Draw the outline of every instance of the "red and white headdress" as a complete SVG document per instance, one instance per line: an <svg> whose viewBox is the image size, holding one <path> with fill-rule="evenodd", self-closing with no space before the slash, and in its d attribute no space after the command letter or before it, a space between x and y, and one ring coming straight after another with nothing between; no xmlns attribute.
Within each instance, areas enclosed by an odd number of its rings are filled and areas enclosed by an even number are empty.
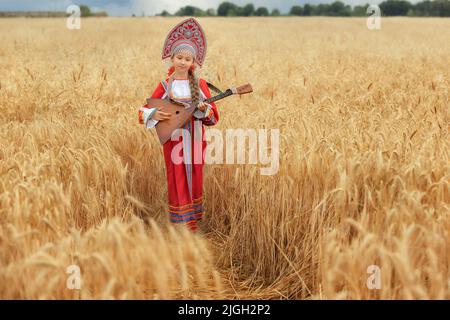
<svg viewBox="0 0 450 320"><path fill-rule="evenodd" d="M192 53L197 63L200 67L202 66L206 55L206 50L207 46L205 34L199 23L192 17L181 22L172 29L166 38L163 48L162 55L163 60L169 57L174 53L178 52L181 50L186 50Z"/></svg>

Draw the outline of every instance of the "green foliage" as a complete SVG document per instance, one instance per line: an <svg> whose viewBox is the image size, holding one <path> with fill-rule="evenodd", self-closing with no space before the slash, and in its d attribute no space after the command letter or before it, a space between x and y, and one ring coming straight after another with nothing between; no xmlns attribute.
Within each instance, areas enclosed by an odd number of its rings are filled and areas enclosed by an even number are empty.
<svg viewBox="0 0 450 320"><path fill-rule="evenodd" d="M255 13L255 9L253 4L248 4L242 8L240 12L242 16L253 16Z"/></svg>
<svg viewBox="0 0 450 320"><path fill-rule="evenodd" d="M408 12L409 10L413 8L413 5L407 1L403 0L387 0L379 4L379 6L381 10L382 15L387 16L405 16Z"/></svg>
<svg viewBox="0 0 450 320"><path fill-rule="evenodd" d="M426 0L418 3L413 6L411 15L418 16L429 16L446 17L450 17L450 0L440 0L430 1Z"/></svg>
<svg viewBox="0 0 450 320"><path fill-rule="evenodd" d="M80 13L81 17L104 17L108 16L107 12L103 11L99 12L92 12L89 6L85 5L79 5L80 9Z"/></svg>
<svg viewBox="0 0 450 320"><path fill-rule="evenodd" d="M216 15L216 10L212 8L208 8L210 9L207 9L206 14L206 16L216 16L217 14Z"/></svg>
<svg viewBox="0 0 450 320"><path fill-rule="evenodd" d="M256 9L255 14L257 16L269 16L269 12L267 8L265 7L260 7Z"/></svg>
<svg viewBox="0 0 450 320"><path fill-rule="evenodd" d="M307 4L305 4L303 8L303 14L304 16L308 16L312 15L313 11L313 5Z"/></svg>
<svg viewBox="0 0 450 320"><path fill-rule="evenodd" d="M369 4L367 4L362 6L356 5L358 6L353 7L352 16L367 16L367 9L369 6Z"/></svg>
<svg viewBox="0 0 450 320"><path fill-rule="evenodd" d="M294 6L292 7L291 7L290 11L290 15L294 15L299 16L303 15L303 8L300 6Z"/></svg>
<svg viewBox="0 0 450 320"><path fill-rule="evenodd" d="M164 10L158 15L166 17L167 16L171 16L169 12L165 10Z"/></svg>
<svg viewBox="0 0 450 320"><path fill-rule="evenodd" d="M426 0L413 4L406 0L385 0L378 5L383 16L411 16L450 17L450 0ZM173 15L178 16L241 16L245 17L254 16L284 16L278 9L274 8L271 12L265 7L258 7L257 10L251 2L241 7L231 2L227 1L219 4L218 9L210 8L205 11L197 7L189 5L181 8ZM341 1L336 1L332 3L308 4L292 6L287 15L296 16L370 16L366 11L370 4L351 6ZM13 16L66 16L66 12L46 12L42 11L18 12L6 12L0 12L0 17ZM106 11L98 12L92 12L89 6L80 4L80 13L82 17L100 17L107 16ZM155 16L173 16L165 10ZM143 11L142 16L146 16ZM135 17L134 12L131 16Z"/></svg>
<svg viewBox="0 0 450 320"><path fill-rule="evenodd" d="M413 4L405 0L385 0L379 4L382 16L433 16L450 17L450 0L436 0L432 1L428 0L423 1ZM231 2L227 1L219 4L217 11L210 9L204 11L196 7L190 6L186 6L178 10L174 15L181 16L242 16L246 17L251 16L278 16L282 15L278 9L273 9L269 15L269 10L265 7L260 7L256 9L251 2L241 7ZM341 1L336 1L332 3L306 4L304 6L298 5L292 6L288 14L294 16L368 16L367 9L370 4L358 5L352 7ZM163 11L160 15L165 16L171 15L167 11Z"/></svg>
<svg viewBox="0 0 450 320"><path fill-rule="evenodd" d="M279 10L278 9L274 9L272 10L270 15L273 16L279 16L281 15Z"/></svg>
<svg viewBox="0 0 450 320"><path fill-rule="evenodd" d="M179 9L175 14L177 16L206 16L206 12L199 8L192 6L188 5Z"/></svg>
<svg viewBox="0 0 450 320"><path fill-rule="evenodd" d="M217 15L220 16L225 16L236 15L238 6L230 2L222 2L219 6L217 10Z"/></svg>
<svg viewBox="0 0 450 320"><path fill-rule="evenodd" d="M91 16L91 12L89 7L86 5L79 5L80 9L81 17L86 17Z"/></svg>

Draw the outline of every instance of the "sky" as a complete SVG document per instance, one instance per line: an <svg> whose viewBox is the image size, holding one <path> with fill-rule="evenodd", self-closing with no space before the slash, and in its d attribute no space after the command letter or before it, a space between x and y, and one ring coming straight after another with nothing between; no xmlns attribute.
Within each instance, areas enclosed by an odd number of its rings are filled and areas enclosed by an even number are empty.
<svg viewBox="0 0 450 320"><path fill-rule="evenodd" d="M188 5L196 6L204 10L211 8L217 9L218 5L224 1L228 1L236 4L242 6L248 3L253 3L255 7L264 6L271 10L275 8L279 9L281 13L288 13L291 7L295 5L303 5L306 3L314 4L321 3L330 3L336 0L189 0L107 0L12 0L0 0L0 11L19 11L23 10L30 11L65 11L68 6L72 4L84 4L89 6L92 11L105 11L111 16L131 16L134 12L137 16L146 15L153 15L161 12L165 10L172 14L182 7ZM378 4L383 0L341 0L343 2L350 5L367 4ZM412 4L419 0L410 0Z"/></svg>

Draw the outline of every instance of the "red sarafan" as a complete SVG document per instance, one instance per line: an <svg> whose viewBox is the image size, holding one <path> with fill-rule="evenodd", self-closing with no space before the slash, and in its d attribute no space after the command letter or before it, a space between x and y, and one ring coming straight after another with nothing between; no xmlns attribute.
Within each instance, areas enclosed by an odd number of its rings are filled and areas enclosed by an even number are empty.
<svg viewBox="0 0 450 320"><path fill-rule="evenodd" d="M204 126L211 126L217 124L220 115L214 102L208 103L202 102L211 96L206 80L196 76L194 72L198 66L200 70L206 53L206 38L196 19L190 18L178 24L167 36L163 50L162 58L170 57L172 65L168 70L168 77L159 83L150 97L156 99L166 99L198 105L199 107L191 116L189 120L181 127L183 133L166 141L163 145L163 151L165 162L168 191L168 213L170 221L177 224L185 224L193 233L198 230L198 221L202 220L204 211L203 206L203 169L205 153L207 143L204 138L205 130ZM152 106L146 105L139 109L139 123L143 124L148 128L153 128L160 121L165 121L165 115ZM192 56L192 64L187 68L180 64L174 62L173 57L178 54ZM174 161L173 155L180 160ZM158 113L157 120L153 118ZM204 103L201 107L200 102Z"/></svg>

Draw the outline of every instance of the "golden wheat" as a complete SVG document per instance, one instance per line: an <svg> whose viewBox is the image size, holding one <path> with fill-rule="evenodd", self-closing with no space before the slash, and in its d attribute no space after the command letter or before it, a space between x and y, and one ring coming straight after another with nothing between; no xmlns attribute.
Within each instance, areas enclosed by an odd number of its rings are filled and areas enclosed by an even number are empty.
<svg viewBox="0 0 450 320"><path fill-rule="evenodd" d="M201 18L208 40L208 54L202 76L222 88L251 82L254 92L241 98L233 97L218 103L221 118L216 129L241 128L280 129L280 169L274 176L261 176L257 165L214 164L205 166L204 188L206 208L203 236L192 235L184 229L167 225L165 173L162 152L154 131L147 131L137 122L137 110L165 75L159 56L164 36L179 19L169 18L83 18L81 30L66 30L64 19L0 19L1 40L0 57L0 298L124 299L213 298L354 299L450 299L450 156L449 151L450 19L426 18L382 18L382 30L367 30L365 18L278 18ZM379 266L382 288L373 290L367 287L368 266ZM80 267L81 289L68 289L68 266Z"/></svg>

